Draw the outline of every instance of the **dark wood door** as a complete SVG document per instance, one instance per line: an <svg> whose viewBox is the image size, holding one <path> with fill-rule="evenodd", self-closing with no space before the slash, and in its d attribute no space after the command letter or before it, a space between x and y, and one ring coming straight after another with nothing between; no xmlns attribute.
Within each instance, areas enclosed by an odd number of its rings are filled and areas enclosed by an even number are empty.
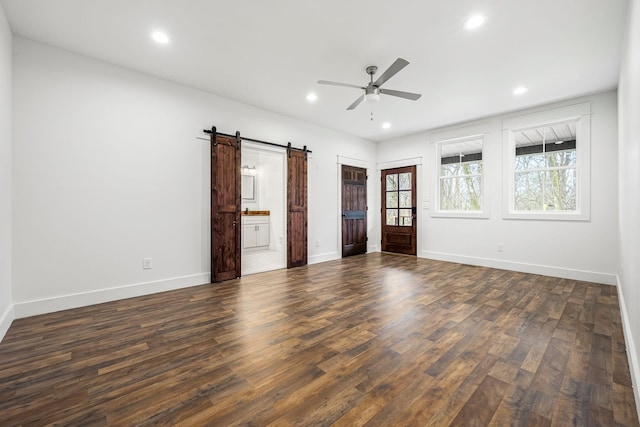
<svg viewBox="0 0 640 427"><path fill-rule="evenodd" d="M212 133L211 154L211 269L212 283L235 278L241 276L240 223L241 204L240 167L240 139L236 138L218 135Z"/></svg>
<svg viewBox="0 0 640 427"><path fill-rule="evenodd" d="M307 156L307 152L288 149L288 162L287 199L288 203L287 216L287 239L288 243L287 264L287 268L302 266L307 264Z"/></svg>
<svg viewBox="0 0 640 427"><path fill-rule="evenodd" d="M366 169L343 165L342 168L342 256L344 257L366 253L367 247L367 203L366 186L367 180Z"/></svg>
<svg viewBox="0 0 640 427"><path fill-rule="evenodd" d="M383 170L381 178L382 198L382 251L392 252L412 255L416 255L416 166Z"/></svg>

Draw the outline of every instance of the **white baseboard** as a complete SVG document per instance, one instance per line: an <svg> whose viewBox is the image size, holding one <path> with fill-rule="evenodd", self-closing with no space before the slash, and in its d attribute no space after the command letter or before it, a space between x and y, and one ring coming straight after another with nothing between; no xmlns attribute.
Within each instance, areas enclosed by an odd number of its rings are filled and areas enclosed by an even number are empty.
<svg viewBox="0 0 640 427"><path fill-rule="evenodd" d="M330 253L319 254L311 256L308 259L308 264L315 264L328 261L335 260L340 258L340 255L336 252L328 252Z"/></svg>
<svg viewBox="0 0 640 427"><path fill-rule="evenodd" d="M9 329L12 323L15 318L14 306L10 305L0 317L0 343L4 337Z"/></svg>
<svg viewBox="0 0 640 427"><path fill-rule="evenodd" d="M622 285L618 276L617 277L617 287L620 310L628 360L634 394L636 407L639 419L640 417L640 362L638 359L638 352L631 331L631 325L628 316L627 306L622 289Z"/></svg>
<svg viewBox="0 0 640 427"><path fill-rule="evenodd" d="M107 302L134 297L210 283L210 272L155 281L122 286L81 293L59 296L37 300L18 302L14 303L15 318L20 318L43 314Z"/></svg>
<svg viewBox="0 0 640 427"><path fill-rule="evenodd" d="M498 260L494 259L464 256L445 253L422 251L420 257L437 260L487 267L541 275L556 277L589 282L611 285L616 285L617 281L616 275L612 274L548 266L516 262Z"/></svg>

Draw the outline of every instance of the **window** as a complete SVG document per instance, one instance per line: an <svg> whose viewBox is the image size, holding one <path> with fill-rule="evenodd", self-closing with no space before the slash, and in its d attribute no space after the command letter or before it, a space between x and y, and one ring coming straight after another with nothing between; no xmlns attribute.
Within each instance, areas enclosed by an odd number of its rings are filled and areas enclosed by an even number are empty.
<svg viewBox="0 0 640 427"><path fill-rule="evenodd" d="M436 215L447 216L477 216L483 212L483 136L474 136L452 140L437 142L437 174Z"/></svg>
<svg viewBox="0 0 640 427"><path fill-rule="evenodd" d="M539 122L532 126L518 126L517 121L511 122L514 126L505 130L506 147L508 192L505 198L507 204L504 217L509 218L538 219L589 219L589 163L590 115L590 105L586 103L534 115L547 122ZM575 116L558 120L548 120L556 117L561 118L565 113ZM526 118L520 124L527 122ZM531 117L531 123L536 117Z"/></svg>
<svg viewBox="0 0 640 427"><path fill-rule="evenodd" d="M385 188L386 202L386 225L397 226L412 226L412 172L406 172L404 173L394 173L386 175L386 184Z"/></svg>
<svg viewBox="0 0 640 427"><path fill-rule="evenodd" d="M514 147L515 160L514 169L514 207L516 211L576 211L576 120L571 122L516 131L514 135L515 142Z"/></svg>

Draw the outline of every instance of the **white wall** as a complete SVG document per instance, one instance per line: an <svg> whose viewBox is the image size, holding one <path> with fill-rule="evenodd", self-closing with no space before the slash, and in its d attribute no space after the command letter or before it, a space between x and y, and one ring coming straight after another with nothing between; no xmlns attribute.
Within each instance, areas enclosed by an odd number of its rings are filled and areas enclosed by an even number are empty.
<svg viewBox="0 0 640 427"><path fill-rule="evenodd" d="M241 155L242 163L243 167L245 165L252 167L258 167L259 159L258 151L254 150L253 148L249 148L244 144L242 144ZM254 192L255 200L242 200L241 207L243 211L247 208L251 210L257 210L260 203L259 186L257 182L254 189L255 193ZM257 169L251 172L255 177L257 174Z"/></svg>
<svg viewBox="0 0 640 427"><path fill-rule="evenodd" d="M336 231L339 218L336 210L326 208L337 203L335 164L338 155L352 155L374 164L375 150L374 143L272 113L85 57L16 37L14 43L14 298L16 317L24 316L167 289L204 283L209 280L209 147L207 142L195 139L203 129L215 124L220 132L233 133L238 129L244 136L299 146L307 145L313 152L309 170L309 241L321 240L321 246L309 245L310 262L340 257ZM142 257L153 257L153 270L142 270Z"/></svg>
<svg viewBox="0 0 640 427"><path fill-rule="evenodd" d="M422 178L419 182L418 255L424 257L459 262L614 284L617 271L618 250L617 227L617 131L616 92L608 92L583 98L440 129L379 143L378 162L418 157L422 157ZM592 116L591 153L592 163L591 190L591 218L590 222L522 220L502 220L503 177L502 162L502 119L591 100ZM483 158L485 169L485 194L489 201L489 219L441 218L431 217L431 186L435 185L434 173L435 165L432 141L448 134L477 134L479 130L486 132ZM498 243L504 244L504 252L497 252Z"/></svg>
<svg viewBox="0 0 640 427"><path fill-rule="evenodd" d="M640 414L640 394L638 389L640 385L640 312L637 307L640 299L640 135L640 1L632 0L629 5L626 40L623 55L619 87L619 223L621 262L619 278L619 295L621 302L625 335L633 380L637 408Z"/></svg>
<svg viewBox="0 0 640 427"><path fill-rule="evenodd" d="M375 146L370 147L370 152L366 153L353 145L341 146L341 152L336 154L323 150L314 151L310 158L309 167L309 194L316 194L313 198L309 197L309 207L314 209L320 215L316 216L309 215L308 227L309 233L309 246L313 255L309 262L313 263L325 261L341 257L341 169L342 165L349 165L366 169L369 179L367 185L367 205L369 209L367 215L367 235L368 239L367 252L375 252L380 250L378 243L380 241L379 212L379 194L380 190L379 181L371 178L375 171L375 160L376 150ZM338 219L333 224L333 232L326 232L327 228L320 228L320 223L324 227L329 226L327 218L334 218Z"/></svg>
<svg viewBox="0 0 640 427"><path fill-rule="evenodd" d="M12 36L2 8L0 5L0 341L5 334L13 320L12 301L12 287L11 283L12 273Z"/></svg>

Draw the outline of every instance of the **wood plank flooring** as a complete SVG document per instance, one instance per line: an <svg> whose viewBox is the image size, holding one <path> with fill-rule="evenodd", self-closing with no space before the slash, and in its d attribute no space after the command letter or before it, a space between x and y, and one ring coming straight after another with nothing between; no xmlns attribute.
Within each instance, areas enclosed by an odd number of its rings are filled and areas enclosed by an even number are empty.
<svg viewBox="0 0 640 427"><path fill-rule="evenodd" d="M271 272L213 285L207 285L16 320L0 345L0 426L27 425L153 425L355 426L537 425L542 426L638 426L615 287L387 254L374 253L295 269Z"/></svg>

